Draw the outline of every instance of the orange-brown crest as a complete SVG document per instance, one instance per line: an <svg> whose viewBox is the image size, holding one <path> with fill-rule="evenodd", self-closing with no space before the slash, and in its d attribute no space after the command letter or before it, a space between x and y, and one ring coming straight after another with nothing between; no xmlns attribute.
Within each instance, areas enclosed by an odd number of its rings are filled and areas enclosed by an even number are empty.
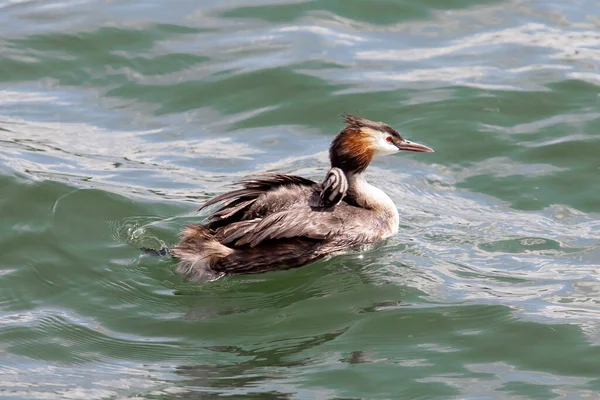
<svg viewBox="0 0 600 400"><path fill-rule="evenodd" d="M330 148L330 160L333 167L337 167L347 172L361 172L366 169L375 154L375 149L373 145L373 136L364 131L359 127L354 127L350 126L342 130L334 140Z"/></svg>
<svg viewBox="0 0 600 400"><path fill-rule="evenodd" d="M357 160L360 165L368 165L372 160L375 153L375 149L373 145L373 136L362 129L359 128L358 130L354 129L349 130L349 134L344 136L344 145L349 153L351 153Z"/></svg>

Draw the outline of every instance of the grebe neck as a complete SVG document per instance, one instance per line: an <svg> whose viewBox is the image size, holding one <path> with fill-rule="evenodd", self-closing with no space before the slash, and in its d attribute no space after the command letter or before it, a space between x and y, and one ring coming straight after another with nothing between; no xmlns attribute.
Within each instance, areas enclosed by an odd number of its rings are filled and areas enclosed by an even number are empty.
<svg viewBox="0 0 600 400"><path fill-rule="evenodd" d="M345 173L348 181L348 191L357 205L364 208L373 209L379 209L383 207L389 207L396 208L389 196L380 189L368 183L363 173Z"/></svg>
<svg viewBox="0 0 600 400"><path fill-rule="evenodd" d="M387 237L397 232L399 223L399 214L396 206L388 195L380 189L368 183L362 173L352 174L347 173L348 187L348 199L356 206L372 210L377 213L380 214L386 225L384 236Z"/></svg>

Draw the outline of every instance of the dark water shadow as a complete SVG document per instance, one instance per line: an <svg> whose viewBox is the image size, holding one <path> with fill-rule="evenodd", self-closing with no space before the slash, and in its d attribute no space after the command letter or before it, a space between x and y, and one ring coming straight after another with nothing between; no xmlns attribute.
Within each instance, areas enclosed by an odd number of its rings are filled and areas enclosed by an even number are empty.
<svg viewBox="0 0 600 400"><path fill-rule="evenodd" d="M227 363L219 365L182 365L176 368L176 373L185 379L185 387L194 389L193 393L189 392L173 398L186 399L209 398L218 394L226 394L234 388L238 392L242 391L247 393L238 396L244 398L251 394L252 398L265 399L290 399L295 397L293 392L286 393L279 390L273 390L264 382L287 378L289 369L295 369L317 363L310 357L300 355L307 351L334 340L344 334L349 329L347 328L336 330L318 335L298 338L290 338L269 343L263 343L259 349L249 349L238 346L213 346L206 348L212 352L222 353L224 358L246 359L247 361ZM239 398L234 394L232 398Z"/></svg>

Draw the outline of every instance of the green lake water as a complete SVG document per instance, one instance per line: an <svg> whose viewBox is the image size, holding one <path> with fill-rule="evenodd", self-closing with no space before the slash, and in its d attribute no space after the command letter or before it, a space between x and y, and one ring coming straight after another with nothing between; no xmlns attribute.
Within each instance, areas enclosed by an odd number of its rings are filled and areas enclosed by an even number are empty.
<svg viewBox="0 0 600 400"><path fill-rule="evenodd" d="M7 398L74 399L146 398L151 399L487 399L600 399L600 3L594 0L377 0L69 1L5 0L0 3L0 395ZM206 285L193 285L174 274L175 262L167 258L141 256L138 247L172 246L182 225L203 220L197 208L210 197L228 190L228 184L252 172L279 171L321 180L328 167L327 147L342 125L343 111L388 123L408 138L435 148L432 154L401 154L377 160L368 170L368 179L391 195L400 212L400 232L377 249L340 256L297 269L250 276L229 277Z"/></svg>

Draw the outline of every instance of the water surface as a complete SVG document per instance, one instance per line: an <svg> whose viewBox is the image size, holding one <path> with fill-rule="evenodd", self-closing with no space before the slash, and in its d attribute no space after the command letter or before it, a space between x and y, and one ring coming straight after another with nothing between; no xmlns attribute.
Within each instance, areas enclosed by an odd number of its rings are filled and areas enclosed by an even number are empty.
<svg viewBox="0 0 600 400"><path fill-rule="evenodd" d="M600 393L600 113L599 109L600 7L595 1L459 0L391 0L107 2L88 0L70 2L14 0L0 3L0 298L0 395L15 398L259 398L263 399L518 398L593 398ZM248 173L266 171L293 173L320 180L328 167L326 147L342 126L342 111L387 122L409 138L435 148L434 154L405 154L378 160L368 171L369 181L385 190L399 207L401 231L377 250L345 255L295 270L228 278L200 287L175 276L173 260L140 256L137 247L173 245L183 224L203 220L197 206Z"/></svg>

